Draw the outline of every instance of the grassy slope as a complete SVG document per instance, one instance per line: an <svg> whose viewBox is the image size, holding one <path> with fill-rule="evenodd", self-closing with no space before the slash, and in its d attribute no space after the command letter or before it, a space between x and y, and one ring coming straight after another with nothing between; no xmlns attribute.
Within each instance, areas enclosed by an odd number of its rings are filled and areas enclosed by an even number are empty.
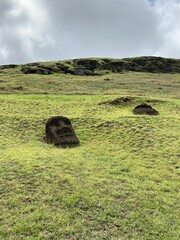
<svg viewBox="0 0 180 240"><path fill-rule="evenodd" d="M0 239L49 239L139 239L163 239L174 240L179 239L179 197L178 193L179 167L178 162L180 154L179 149L179 106L178 94L179 75L166 75L135 73L127 73L96 77L77 77L66 75L39 76L35 75L0 75L0 83L5 85L6 90L2 89L2 93L22 92L31 93L43 92L68 94L83 93L91 95L0 95L0 123L1 127L0 140L0 207L1 211L0 220L1 224L0 233ZM63 115L72 119L73 124L81 143L80 147L69 149L58 149L44 142L44 124L49 116ZM137 104L148 100L160 112L160 116L134 116L131 111ZM110 100L120 96L121 93L133 96L144 95L136 98L130 103L124 103L119 106L105 105L98 105L99 102ZM20 85L24 88L16 91L12 88ZM111 78L108 82L105 78Z"/></svg>
<svg viewBox="0 0 180 240"><path fill-rule="evenodd" d="M27 75L21 74L15 74L14 70L8 70L3 71L0 75L0 93L33 93L68 94L123 94L140 95L144 95L162 97L179 98L180 96L179 92L180 86L180 74L156 74L148 73L126 72L122 74L109 74L101 76L88 76L78 76L59 74L48 75L48 76L43 75L31 74Z"/></svg>

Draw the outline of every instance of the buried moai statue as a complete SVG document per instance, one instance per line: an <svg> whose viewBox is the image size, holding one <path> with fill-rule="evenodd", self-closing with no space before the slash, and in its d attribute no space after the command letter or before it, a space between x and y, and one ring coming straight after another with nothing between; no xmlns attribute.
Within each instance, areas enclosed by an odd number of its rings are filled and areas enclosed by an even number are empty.
<svg viewBox="0 0 180 240"><path fill-rule="evenodd" d="M136 114L140 114L155 115L159 115L159 112L153 108L149 105L145 103L143 103L139 105L134 108L133 113Z"/></svg>
<svg viewBox="0 0 180 240"><path fill-rule="evenodd" d="M68 147L69 146L74 146L79 144L79 141L72 126L71 122L68 118L61 116L54 116L56 117L52 117L46 122L45 127L46 136L45 138L47 143L50 143L55 145L56 146Z"/></svg>

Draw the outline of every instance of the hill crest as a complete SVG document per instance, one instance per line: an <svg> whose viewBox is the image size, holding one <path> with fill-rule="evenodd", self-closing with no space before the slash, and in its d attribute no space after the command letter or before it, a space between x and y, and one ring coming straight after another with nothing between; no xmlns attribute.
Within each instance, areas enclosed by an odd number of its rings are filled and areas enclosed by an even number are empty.
<svg viewBox="0 0 180 240"><path fill-rule="evenodd" d="M127 71L141 72L160 73L180 73L180 59L164 58L160 57L148 56L142 56L144 57L124 58L120 59L106 58L83 58L77 59L56 61L42 62L36 62L25 64L18 65L14 64L4 65L0 66L0 70L7 69L19 69L20 73L27 74L41 74L46 75L55 73L59 73L77 75L88 76L101 75L113 72L114 73L119 73Z"/></svg>

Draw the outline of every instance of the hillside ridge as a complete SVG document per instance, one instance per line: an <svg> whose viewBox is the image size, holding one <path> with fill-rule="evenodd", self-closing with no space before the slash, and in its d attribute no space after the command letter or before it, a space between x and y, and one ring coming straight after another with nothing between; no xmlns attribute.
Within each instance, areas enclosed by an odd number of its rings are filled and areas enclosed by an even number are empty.
<svg viewBox="0 0 180 240"><path fill-rule="evenodd" d="M127 71L141 72L160 73L180 73L180 59L167 58L151 56L141 56L143 57L124 58L120 59L106 58L83 58L67 60L52 61L42 62L36 62L25 64L15 65L17 64L1 65L0 70L9 69L15 69L19 71L19 73L28 74L40 74L47 75L55 73L59 73L76 75L89 76L101 75L113 72L114 73L121 73Z"/></svg>

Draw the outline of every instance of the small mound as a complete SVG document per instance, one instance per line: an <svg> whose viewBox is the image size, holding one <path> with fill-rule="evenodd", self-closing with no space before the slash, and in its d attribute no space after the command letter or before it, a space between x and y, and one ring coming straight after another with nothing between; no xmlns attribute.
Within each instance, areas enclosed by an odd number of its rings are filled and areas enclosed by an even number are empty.
<svg viewBox="0 0 180 240"><path fill-rule="evenodd" d="M125 103L132 102L133 99L129 97L120 97L122 98L117 98L111 101L107 101L99 103L99 105L105 104L114 105L122 105L120 104Z"/></svg>
<svg viewBox="0 0 180 240"><path fill-rule="evenodd" d="M143 103L139 105L134 108L133 113L136 114L140 114L155 115L159 115L159 112L153 108L149 105L145 103Z"/></svg>

